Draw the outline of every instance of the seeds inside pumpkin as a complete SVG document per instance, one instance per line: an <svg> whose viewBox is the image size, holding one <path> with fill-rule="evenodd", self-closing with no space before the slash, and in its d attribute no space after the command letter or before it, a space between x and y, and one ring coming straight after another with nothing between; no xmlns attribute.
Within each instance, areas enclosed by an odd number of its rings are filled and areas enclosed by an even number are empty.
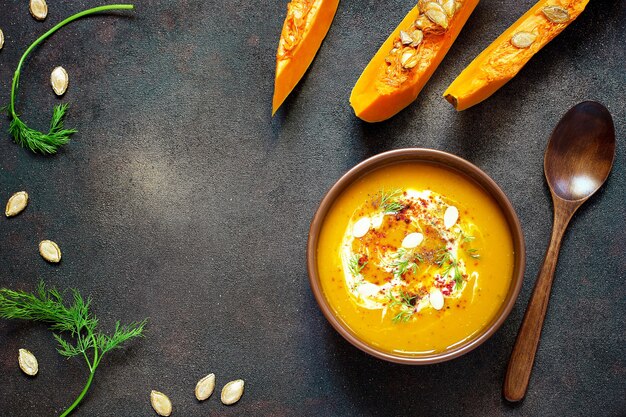
<svg viewBox="0 0 626 417"><path fill-rule="evenodd" d="M52 72L50 78L50 82L53 89L56 95L59 96L63 95L66 91L69 83L69 78L68 74L64 68L58 65Z"/></svg>
<svg viewBox="0 0 626 417"><path fill-rule="evenodd" d="M229 382L225 385L222 390L221 395L221 400L223 404L227 405L231 405L239 401L243 394L244 388L244 381L240 379Z"/></svg>
<svg viewBox="0 0 626 417"><path fill-rule="evenodd" d="M425 11L426 17L434 23L438 25L444 29L448 29L448 18L445 12L437 9L432 8Z"/></svg>
<svg viewBox="0 0 626 417"><path fill-rule="evenodd" d="M164 394L158 391L152 390L150 397L151 404L156 413L161 416L166 417L171 415L172 411L172 404L169 398Z"/></svg>
<svg viewBox="0 0 626 417"><path fill-rule="evenodd" d="M567 10L561 7L557 6L547 6L541 9L545 17L553 23L557 23L557 24L569 22L570 18L569 14Z"/></svg>
<svg viewBox="0 0 626 417"><path fill-rule="evenodd" d="M8 201L6 206L5 213L6 217L11 217L16 215L23 211L26 207L28 203L28 194L24 191L19 191L11 196Z"/></svg>
<svg viewBox="0 0 626 417"><path fill-rule="evenodd" d="M45 0L30 0L29 7L30 12L33 17L37 20L41 21L45 19L47 15L48 11L48 7Z"/></svg>
<svg viewBox="0 0 626 417"><path fill-rule="evenodd" d="M39 251L42 257L47 261L52 263L56 263L60 262L61 258L61 251L58 245L54 242L50 240L42 240L39 245Z"/></svg>
<svg viewBox="0 0 626 417"><path fill-rule="evenodd" d="M208 399L212 394L214 390L215 384L215 374L211 373L198 381L195 390L195 395L198 400L201 401Z"/></svg>
<svg viewBox="0 0 626 417"><path fill-rule="evenodd" d="M511 39L511 44L517 48L524 49L530 47L536 39L537 35L529 32L521 31L514 34Z"/></svg>
<svg viewBox="0 0 626 417"><path fill-rule="evenodd" d="M19 365L22 371L26 374L30 376L35 376L38 372L38 362L35 356L29 351L25 349L19 349L18 360Z"/></svg>

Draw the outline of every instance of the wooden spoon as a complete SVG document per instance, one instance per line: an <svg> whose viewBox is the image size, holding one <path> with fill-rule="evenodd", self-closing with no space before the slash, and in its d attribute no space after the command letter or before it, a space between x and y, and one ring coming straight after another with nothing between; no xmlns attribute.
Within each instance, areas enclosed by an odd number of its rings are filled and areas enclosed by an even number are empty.
<svg viewBox="0 0 626 417"><path fill-rule="evenodd" d="M544 157L544 172L552 195L554 214L552 236L513 350L511 355L503 388L504 397L511 402L523 400L526 392L547 308L561 241L566 228L574 212L603 185L611 170L615 153L615 131L611 115L604 106L596 102L586 101L571 108L562 118L552 133Z"/></svg>

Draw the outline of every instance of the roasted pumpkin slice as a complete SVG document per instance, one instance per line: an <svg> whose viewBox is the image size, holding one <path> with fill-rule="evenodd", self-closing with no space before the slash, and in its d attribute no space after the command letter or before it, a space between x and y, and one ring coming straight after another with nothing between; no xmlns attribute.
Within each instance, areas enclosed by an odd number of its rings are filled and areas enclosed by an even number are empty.
<svg viewBox="0 0 626 417"><path fill-rule="evenodd" d="M369 122L376 122L388 119L407 106L416 99L419 93L443 59L477 4L479 0L420 0L416 6L410 11L382 45L363 72L353 89L350 98L350 103L357 117Z"/></svg>
<svg viewBox="0 0 626 417"><path fill-rule="evenodd" d="M339 4L339 0L292 0L287 7L287 12L280 39L276 57L276 71L272 115L274 115L277 110L302 77L313 60L319 48L329 29Z"/></svg>
<svg viewBox="0 0 626 417"><path fill-rule="evenodd" d="M541 0L504 32L489 46L470 63L452 83L444 93L444 97L458 110L464 110L486 99L515 76L532 57L536 53L556 36L583 11L589 0Z"/></svg>

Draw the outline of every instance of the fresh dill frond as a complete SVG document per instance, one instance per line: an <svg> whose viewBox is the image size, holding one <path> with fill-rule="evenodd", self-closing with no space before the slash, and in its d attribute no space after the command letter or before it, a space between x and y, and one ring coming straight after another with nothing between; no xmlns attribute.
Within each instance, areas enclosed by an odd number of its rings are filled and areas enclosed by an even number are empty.
<svg viewBox="0 0 626 417"><path fill-rule="evenodd" d="M381 192L381 196L380 207L384 213L397 213L403 209L404 205L399 202L398 199L402 194L402 190L398 189L389 192L385 192L384 189Z"/></svg>
<svg viewBox="0 0 626 417"><path fill-rule="evenodd" d="M387 264L388 267L392 268L394 277L400 279L407 272L411 270L416 273L418 267L416 261L422 262L421 256L417 255L412 251L405 248L400 248L395 254L391 255L391 260Z"/></svg>
<svg viewBox="0 0 626 417"><path fill-rule="evenodd" d="M401 289L398 294L394 294L392 289L388 293L388 307L391 308L399 307L400 309L394 316L392 319L392 323L397 323L402 321L405 322L411 318L415 311L415 304L417 297L416 295L413 295Z"/></svg>
<svg viewBox="0 0 626 417"><path fill-rule="evenodd" d="M135 7L130 4L113 4L93 8L77 13L65 19L50 29L32 43L26 50L21 57L13 77L9 104L6 108L7 114L11 120L9 130L15 142L22 147L25 147L36 153L53 154L57 152L58 148L68 143L72 134L76 133L76 129L64 129L63 121L67 108L67 104L58 105L54 106L52 118L50 124L49 131L45 133L29 127L21 120L16 110L15 104L21 71L26 58L34 48L62 27L71 22L84 16L105 11L118 10L129 10Z"/></svg>
<svg viewBox="0 0 626 417"><path fill-rule="evenodd" d="M41 280L35 293L16 291L4 288L0 288L0 318L30 320L48 324L58 345L57 351L63 356L69 358L82 355L90 371L86 385L74 402L59 417L64 417L70 414L82 400L91 385L96 370L105 354L114 349L121 347L123 343L131 339L143 336L146 320L123 325L117 322L112 336L100 331L98 319L90 311L92 301L90 297L84 299L76 289L71 290L72 299L68 304L64 299L63 294L54 288L48 289Z"/></svg>
<svg viewBox="0 0 626 417"><path fill-rule="evenodd" d="M359 275L368 262L367 261L362 264L360 262L362 255L358 254L353 254L349 260L348 263L348 267L351 274L355 277Z"/></svg>

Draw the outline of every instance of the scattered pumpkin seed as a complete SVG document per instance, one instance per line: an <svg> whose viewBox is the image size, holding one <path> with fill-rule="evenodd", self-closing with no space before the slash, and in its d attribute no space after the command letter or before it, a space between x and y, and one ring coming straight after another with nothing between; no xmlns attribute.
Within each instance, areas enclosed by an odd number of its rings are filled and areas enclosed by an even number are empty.
<svg viewBox="0 0 626 417"><path fill-rule="evenodd" d="M150 399L152 407L158 415L165 417L170 416L172 412L172 404L169 398L164 394L158 391L152 390L150 395Z"/></svg>
<svg viewBox="0 0 626 417"><path fill-rule="evenodd" d="M429 8L431 9L426 10L424 14L431 21L444 29L448 29L448 19L445 11L439 10L433 8Z"/></svg>
<svg viewBox="0 0 626 417"><path fill-rule="evenodd" d="M50 78L50 82L53 89L56 95L59 96L63 95L66 91L68 87L69 81L69 77L67 71L63 67L59 66L52 71Z"/></svg>
<svg viewBox="0 0 626 417"><path fill-rule="evenodd" d="M524 49L530 47L537 37L538 36L534 34L529 32L521 31L514 34L511 39L511 44L517 48Z"/></svg>
<svg viewBox="0 0 626 417"><path fill-rule="evenodd" d="M60 262L61 258L61 251L58 245L54 242L50 240L44 240L39 243L39 251L42 257L47 261L52 263L56 263Z"/></svg>
<svg viewBox="0 0 626 417"><path fill-rule="evenodd" d="M25 349L19 349L18 360L19 365L22 371L26 374L30 376L35 376L38 372L38 362L35 356L29 351Z"/></svg>
<svg viewBox="0 0 626 417"><path fill-rule="evenodd" d="M569 14L567 10L561 7L557 6L547 6L541 9L546 18L553 23L557 23L557 24L569 22L570 18Z"/></svg>
<svg viewBox="0 0 626 417"><path fill-rule="evenodd" d="M400 40L403 45L408 45L412 43L413 43L414 40L413 39L406 31L400 31Z"/></svg>
<svg viewBox="0 0 626 417"><path fill-rule="evenodd" d="M47 16L48 11L48 7L45 0L30 0L29 7L30 13L35 19L40 21L44 20Z"/></svg>
<svg viewBox="0 0 626 417"><path fill-rule="evenodd" d="M4 42L4 37L3 32L0 28L0 49L2 49Z"/></svg>
<svg viewBox="0 0 626 417"><path fill-rule="evenodd" d="M196 386L195 391L195 396L199 401L203 401L209 398L212 394L214 390L215 384L215 374L211 373L199 380Z"/></svg>
<svg viewBox="0 0 626 417"><path fill-rule="evenodd" d="M231 405L239 401L243 394L244 388L244 381L240 379L229 382L225 385L222 390L221 395L221 400L223 404L227 405Z"/></svg>
<svg viewBox="0 0 626 417"><path fill-rule="evenodd" d="M6 206L5 213L6 216L9 217L15 216L21 212L25 209L28 203L28 193L24 191L20 191L13 194L9 199Z"/></svg>

